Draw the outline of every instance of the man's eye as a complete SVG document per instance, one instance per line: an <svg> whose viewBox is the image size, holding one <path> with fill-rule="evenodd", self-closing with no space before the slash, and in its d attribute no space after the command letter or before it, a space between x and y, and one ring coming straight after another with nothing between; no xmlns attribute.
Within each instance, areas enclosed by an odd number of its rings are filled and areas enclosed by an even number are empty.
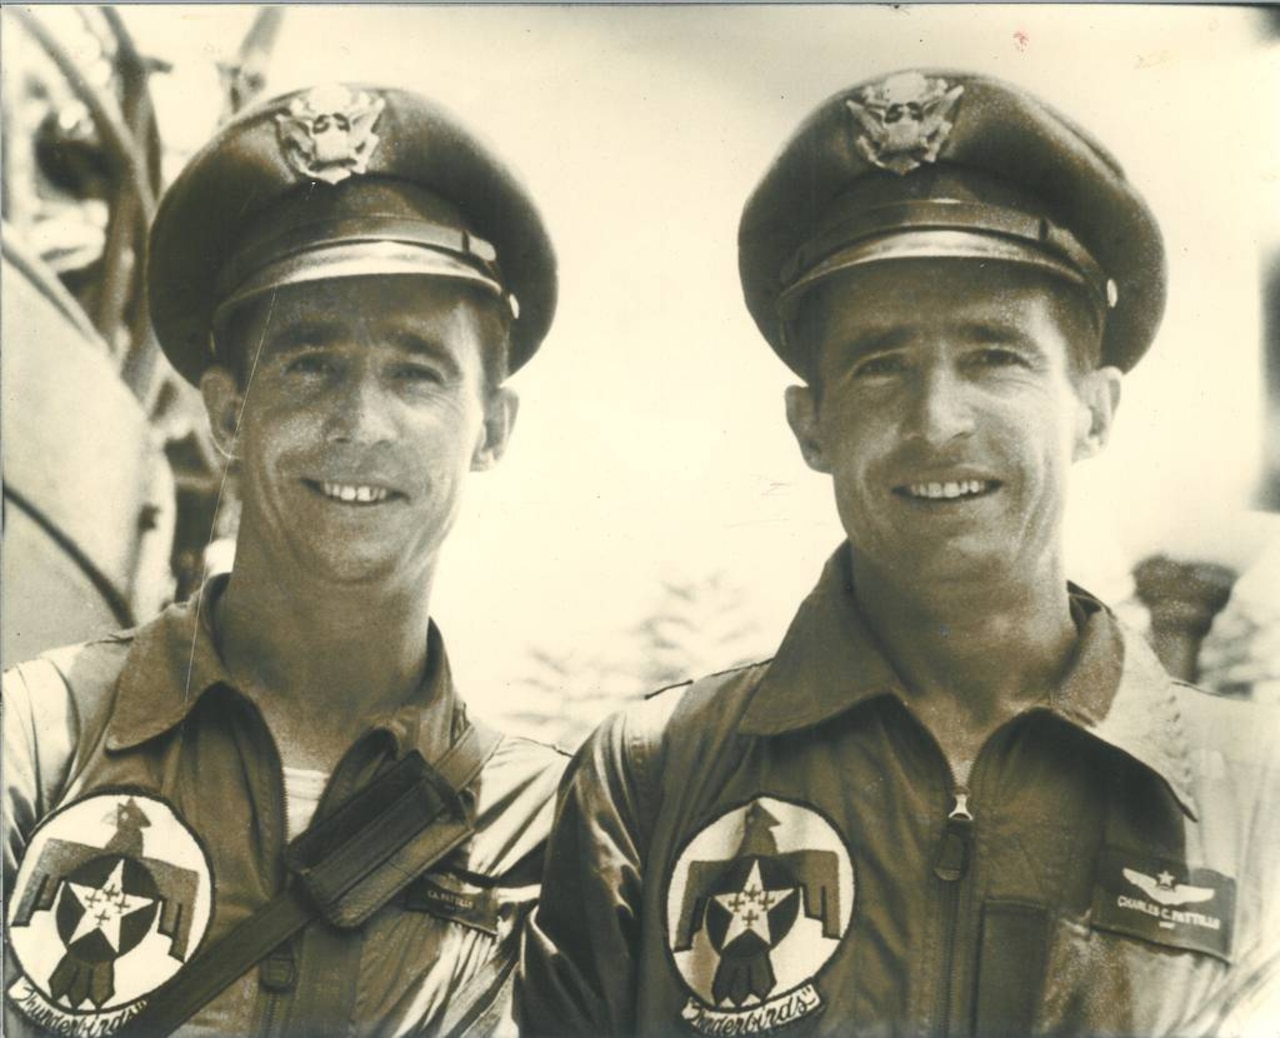
<svg viewBox="0 0 1280 1038"><path fill-rule="evenodd" d="M907 359L899 354L888 354L866 358L854 367L854 375L859 378L872 377L881 377L899 374L908 370L909 366Z"/></svg>
<svg viewBox="0 0 1280 1038"><path fill-rule="evenodd" d="M294 357L285 364L285 372L292 375L313 376L328 375L334 370L334 364L329 358L321 354L304 354Z"/></svg>
<svg viewBox="0 0 1280 1038"><path fill-rule="evenodd" d="M1015 350L999 347L991 347L980 350L974 357L975 362L980 366L993 368L1012 367L1029 367L1030 363L1026 357Z"/></svg>
<svg viewBox="0 0 1280 1038"><path fill-rule="evenodd" d="M444 380L443 376L437 368L424 365L413 364L399 366L395 371L396 377L406 383L441 384Z"/></svg>

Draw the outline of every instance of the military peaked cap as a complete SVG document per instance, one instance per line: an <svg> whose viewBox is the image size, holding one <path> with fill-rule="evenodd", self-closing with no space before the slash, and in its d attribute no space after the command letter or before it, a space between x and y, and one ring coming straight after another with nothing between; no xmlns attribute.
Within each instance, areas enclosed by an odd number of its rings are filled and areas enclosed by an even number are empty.
<svg viewBox="0 0 1280 1038"><path fill-rule="evenodd" d="M788 142L746 204L739 228L739 268L747 306L766 340L792 369L804 374L787 338L787 321L806 290L830 275L862 264L908 258L969 258L1034 266L1083 286L1104 319L1102 362L1128 371L1150 346L1164 309L1166 274L1162 239L1153 214L1125 176L1118 162L1082 129L1020 89L992 79L961 72L911 70L850 87L821 104Z"/></svg>
<svg viewBox="0 0 1280 1038"><path fill-rule="evenodd" d="M156 336L176 371L195 384L214 359L212 333L217 319L238 303L285 285L349 276L410 274L451 278L475 285L507 303L513 315L509 363L513 372L531 357L548 331L556 305L556 262L550 240L533 202L504 166L440 108L409 91L361 85L324 87L284 95L245 112L227 125L194 157L165 194L151 232L148 277L149 304Z"/></svg>

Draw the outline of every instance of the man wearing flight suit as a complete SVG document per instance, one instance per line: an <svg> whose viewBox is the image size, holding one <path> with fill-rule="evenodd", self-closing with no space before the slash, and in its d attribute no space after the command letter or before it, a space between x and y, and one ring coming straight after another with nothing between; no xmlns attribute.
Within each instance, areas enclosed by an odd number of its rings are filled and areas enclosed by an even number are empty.
<svg viewBox="0 0 1280 1038"><path fill-rule="evenodd" d="M845 537L771 660L666 691L604 724L574 760L561 794L541 902L527 933L516 1014L530 1034L750 1035L1274 1034L1280 1025L1280 821L1275 718L1254 704L1223 701L1168 678L1147 646L1063 572L1062 527L1068 469L1105 446L1126 373L1150 345L1164 306L1164 255L1157 223L1114 159L1083 131L1020 90L984 77L945 71L907 71L848 88L817 109L786 146L747 203L740 226L740 270L747 304L764 338L805 382L786 391L787 418L808 466L830 476Z"/></svg>
<svg viewBox="0 0 1280 1038"><path fill-rule="evenodd" d="M297 92L262 105L225 126L171 186L150 235L149 293L155 333L175 370L201 389L217 444L240 467L242 508L234 570L141 628L24 663L5 678L5 1034L381 1035L488 1033L510 1027L509 992L522 928L535 899L562 755L542 745L503 736L469 719L431 615L432 581L468 475L498 462L512 432L517 400L503 380L536 352L552 321L556 295L554 252L534 205L503 164L425 98L394 89L337 86Z"/></svg>

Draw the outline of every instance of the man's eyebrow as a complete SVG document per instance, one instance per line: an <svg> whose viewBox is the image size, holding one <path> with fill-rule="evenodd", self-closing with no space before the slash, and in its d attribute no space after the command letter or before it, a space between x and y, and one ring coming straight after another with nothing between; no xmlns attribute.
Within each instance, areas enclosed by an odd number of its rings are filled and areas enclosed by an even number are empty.
<svg viewBox="0 0 1280 1038"><path fill-rule="evenodd" d="M1034 340L1027 336L1020 326L984 320L965 321L958 330L966 340L1013 345L1035 346Z"/></svg>
<svg viewBox="0 0 1280 1038"><path fill-rule="evenodd" d="M902 325L895 324L880 328L872 328L861 331L845 339L843 343L844 350L850 358L857 358L867 355L901 348L907 345L913 336L912 330Z"/></svg>
<svg viewBox="0 0 1280 1038"><path fill-rule="evenodd" d="M1029 356L1042 357L1046 355L1046 348L1034 335L1030 335L1019 325L1002 322L975 320L961 325L959 329L961 342L973 346L996 346L1016 349Z"/></svg>
<svg viewBox="0 0 1280 1038"><path fill-rule="evenodd" d="M453 351L432 337L424 336L410 328L392 329L387 336L387 340L396 347L417 356L434 361L444 367L451 373L456 374L461 372L461 364Z"/></svg>
<svg viewBox="0 0 1280 1038"><path fill-rule="evenodd" d="M289 324L274 331L268 328L264 344L264 352L276 355L296 352L308 349L332 345L338 334L334 326L326 322L316 321L304 321Z"/></svg>

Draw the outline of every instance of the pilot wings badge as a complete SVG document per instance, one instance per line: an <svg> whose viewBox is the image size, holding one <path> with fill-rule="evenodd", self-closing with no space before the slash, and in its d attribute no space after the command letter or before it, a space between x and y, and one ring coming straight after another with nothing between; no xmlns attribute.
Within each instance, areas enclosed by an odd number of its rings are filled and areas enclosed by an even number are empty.
<svg viewBox="0 0 1280 1038"><path fill-rule="evenodd" d="M846 105L863 132L855 138L855 147L866 161L880 168L902 175L935 161L953 126L950 119L964 90L963 86L949 87L945 80L911 72L896 74L859 91L856 100L846 100Z"/></svg>
<svg viewBox="0 0 1280 1038"><path fill-rule="evenodd" d="M1136 937L1155 944L1210 954L1230 963L1236 912L1236 879L1213 869L1179 860L1152 856L1149 850L1136 852L1124 847L1106 847L1100 857L1089 924L1096 929Z"/></svg>
<svg viewBox="0 0 1280 1038"><path fill-rule="evenodd" d="M1123 868L1123 875L1131 883L1146 894L1148 898L1163 905L1174 906L1211 900L1217 891L1212 887L1205 887L1175 882L1174 877L1167 869L1161 871L1159 875L1154 877L1130 868Z"/></svg>
<svg viewBox="0 0 1280 1038"><path fill-rule="evenodd" d="M385 101L363 91L352 91L342 85L316 88L291 101L288 114L276 115L278 135L285 159L295 171L311 179L336 185L354 174L363 174L380 138L372 132L385 106Z"/></svg>
<svg viewBox="0 0 1280 1038"><path fill-rule="evenodd" d="M191 831L165 802L142 793L95 793L49 816L34 833L17 874L8 909L9 941L19 968L6 996L28 1019L57 1034L97 1036L112 1034L143 1008L145 997L177 972L202 941L213 907L209 862Z"/></svg>
<svg viewBox="0 0 1280 1038"><path fill-rule="evenodd" d="M720 815L691 840L676 863L667 891L667 940L675 965L692 994L681 1015L694 1029L707 1034L752 1034L776 1030L812 1013L823 1004L813 979L839 947L851 920L854 895L853 865L843 841L831 824L810 807L764 796Z"/></svg>

